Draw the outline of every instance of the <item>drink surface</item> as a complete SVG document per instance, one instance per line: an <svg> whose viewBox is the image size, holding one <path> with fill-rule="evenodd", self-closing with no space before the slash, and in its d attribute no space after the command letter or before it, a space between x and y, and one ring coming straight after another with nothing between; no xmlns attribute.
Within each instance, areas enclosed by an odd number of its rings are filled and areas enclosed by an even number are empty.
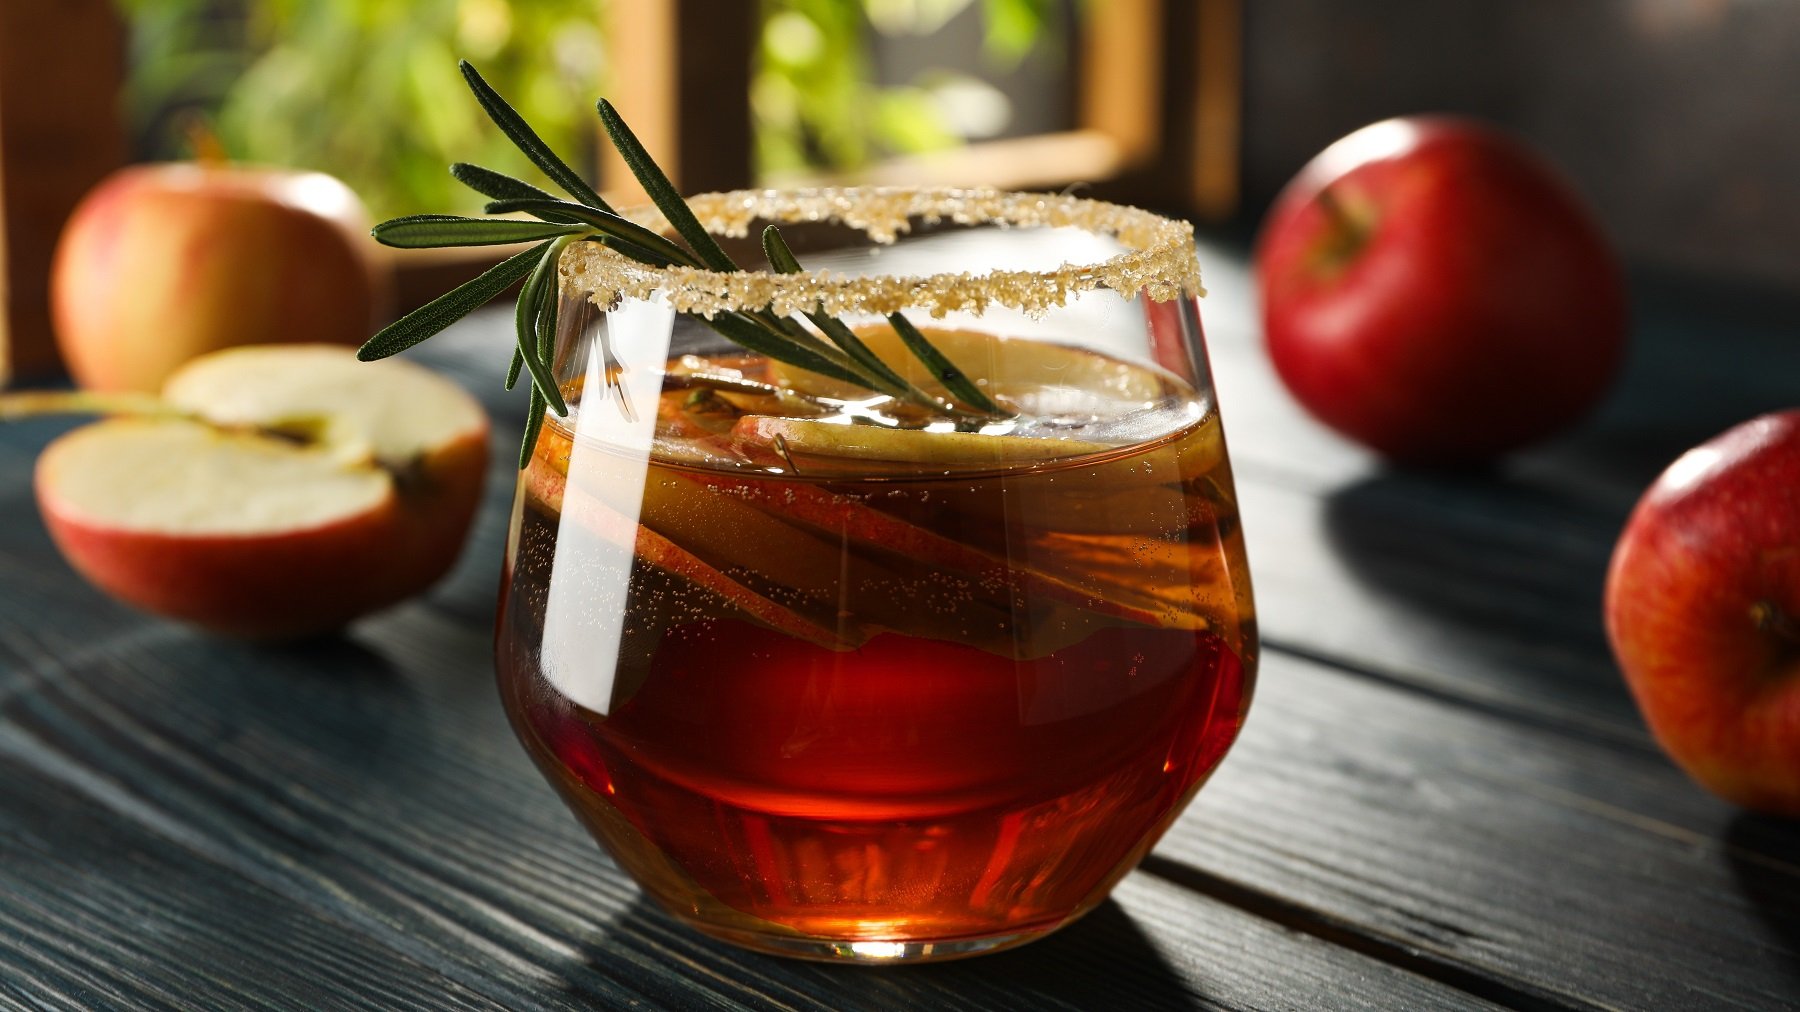
<svg viewBox="0 0 1800 1012"><path fill-rule="evenodd" d="M743 356L672 361L648 458L592 443L552 420L523 478L497 644L502 689L515 729L573 809L627 870L676 913L747 937L780 934L893 941L996 936L1052 928L1099 901L1163 830L1236 738L1254 673L1253 619L1236 505L1216 414L1174 377L1071 348L1005 341L985 373L1025 417L976 431L909 429L828 387ZM749 385L767 379L814 399L802 403Z"/></svg>

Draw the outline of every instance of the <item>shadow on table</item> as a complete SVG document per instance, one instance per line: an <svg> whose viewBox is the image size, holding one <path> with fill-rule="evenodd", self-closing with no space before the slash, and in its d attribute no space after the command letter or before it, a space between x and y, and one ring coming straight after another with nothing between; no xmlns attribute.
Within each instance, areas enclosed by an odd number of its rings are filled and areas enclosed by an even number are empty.
<svg viewBox="0 0 1800 1012"><path fill-rule="evenodd" d="M1200 1008L1205 998L1166 961L1148 937L1117 902L1108 900L1076 923L1044 939L1016 950L959 962L915 968L912 972L952 994L966 993L978 987L997 992L997 1000L1023 1007L1043 1007L1059 1002L1078 1009L1129 1007L1138 1009L1181 1010Z"/></svg>
<svg viewBox="0 0 1800 1012"><path fill-rule="evenodd" d="M1796 296L1762 285L1640 270L1633 275L1633 335L1627 361L1611 392L1595 414L1563 437L1531 451L1519 464L1531 473L1610 483L1632 498L1682 452L1757 414L1795 406L1793 376L1800 367L1800 344L1792 340Z"/></svg>
<svg viewBox="0 0 1800 1012"><path fill-rule="evenodd" d="M586 971L564 983L571 991L597 997L591 984L631 973L633 989L654 1000L693 999L680 965L671 964L667 980L647 982L625 952L639 947L638 938L652 937L721 978L761 991L794 992L830 1007L895 1009L921 1007L1131 1009L1180 1012L1209 1005L1204 992L1170 965L1122 907L1109 899L1077 923L1049 937L1014 950L942 964L896 967L836 965L764 956L705 938L681 925L641 895L582 947Z"/></svg>
<svg viewBox="0 0 1800 1012"><path fill-rule="evenodd" d="M1432 621L1427 630L1445 640L1462 634L1481 642L1497 639L1535 644L1552 639L1560 651L1571 647L1604 664L1608 654L1598 612L1615 522L1551 491L1478 472L1439 474L1395 470L1382 472L1331 492L1325 499L1323 521L1327 543L1359 585Z"/></svg>
<svg viewBox="0 0 1800 1012"><path fill-rule="evenodd" d="M1739 889L1785 952L1787 967L1795 980L1800 981L1800 868L1793 863L1793 856L1800 853L1800 820L1785 820L1749 813L1741 813L1733 819L1725 835L1726 852Z"/></svg>
<svg viewBox="0 0 1800 1012"><path fill-rule="evenodd" d="M171 693L182 699L205 699L207 710L262 741L272 733L294 744L330 751L336 760L375 776L396 775L386 760L388 740L421 710L414 686L389 659L349 638L333 635L280 645L247 643L192 633L147 647L125 676L133 681L119 690L137 693ZM145 700L141 713L178 712L183 708L175 703L157 708Z"/></svg>

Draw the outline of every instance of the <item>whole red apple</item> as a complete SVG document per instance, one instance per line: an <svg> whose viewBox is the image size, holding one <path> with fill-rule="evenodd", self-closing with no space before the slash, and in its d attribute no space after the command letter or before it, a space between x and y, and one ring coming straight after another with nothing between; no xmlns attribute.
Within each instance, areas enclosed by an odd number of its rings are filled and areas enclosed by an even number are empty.
<svg viewBox="0 0 1800 1012"><path fill-rule="evenodd" d="M87 389L153 391L182 363L206 352L244 344L307 343L358 344L369 335L385 300L388 268L367 236L367 216L357 195L335 178L315 172L194 162L132 166L111 175L84 198L65 226L52 269L52 307L60 352L75 379Z"/></svg>
<svg viewBox="0 0 1800 1012"><path fill-rule="evenodd" d="M1606 587L1605 618L1612 647L1648 724L1667 752L1696 780L1719 795L1749 808L1800 816L1800 409L1749 420L1683 455L1664 472L1639 501L1613 554Z"/></svg>
<svg viewBox="0 0 1800 1012"><path fill-rule="evenodd" d="M1391 458L1409 463L1454 464L1480 461L1560 431L1582 415L1601 397L1619 365L1626 333L1626 303L1620 268L1579 195L1520 141L1478 122L1446 117L1410 117L1379 122L1345 137L1312 160L1279 196L1262 229L1256 254L1267 343L1277 371L1298 401L1327 425Z"/></svg>

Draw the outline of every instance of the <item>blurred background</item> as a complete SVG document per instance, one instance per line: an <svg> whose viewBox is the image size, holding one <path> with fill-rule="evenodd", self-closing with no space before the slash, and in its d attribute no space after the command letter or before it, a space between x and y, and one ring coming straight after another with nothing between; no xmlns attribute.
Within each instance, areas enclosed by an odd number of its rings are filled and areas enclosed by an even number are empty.
<svg viewBox="0 0 1800 1012"><path fill-rule="evenodd" d="M601 163L593 97L609 94L684 190L851 180L970 183L1057 189L1075 184L1096 195L1158 207L1246 237L1283 182L1332 139L1385 116L1428 111L1473 112L1525 134L1575 178L1631 264L1773 289L1800 290L1800 7L1791 0L1589 0L1585 2L1448 0L770 0L0 0L0 212L6 364L22 375L55 370L45 295L51 248L74 202L110 170L131 161L187 158L197 124L207 124L233 159L320 169L350 182L377 218L421 211L478 211L478 202L444 172L449 161L472 160L513 172L527 168L470 101L455 71L458 57L471 58L554 146L614 190L626 190L623 167ZM470 273L494 252L436 251L397 261L400 309L442 289L447 276Z"/></svg>

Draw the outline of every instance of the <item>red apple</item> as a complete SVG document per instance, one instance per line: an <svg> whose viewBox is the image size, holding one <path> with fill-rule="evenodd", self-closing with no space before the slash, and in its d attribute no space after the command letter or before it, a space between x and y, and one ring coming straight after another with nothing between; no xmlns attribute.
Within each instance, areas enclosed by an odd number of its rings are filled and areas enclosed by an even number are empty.
<svg viewBox="0 0 1800 1012"><path fill-rule="evenodd" d="M1800 409L1749 420L1685 454L1666 470L1639 501L1613 554L1606 587L1605 616L1612 647L1648 724L1666 751L1697 781L1719 795L1750 808L1800 817Z"/></svg>
<svg viewBox="0 0 1800 1012"><path fill-rule="evenodd" d="M1593 218L1572 188L1518 140L1472 120L1411 116L1370 125L1338 141L1310 162L1281 194L1263 226L1256 254L1267 343L1277 371L1300 404L1337 431L1399 461L1431 464L1475 463L1558 432L1586 413L1604 393L1619 364L1626 334L1626 299L1620 270Z"/></svg>
<svg viewBox="0 0 1800 1012"><path fill-rule="evenodd" d="M368 336L385 301L388 267L367 234L368 218L354 192L334 178L320 173L219 164L171 163L128 167L107 178L80 203L66 225L54 260L51 295L58 344L66 365L82 387L99 390L155 391L178 365L205 352L246 344L309 343L357 344Z"/></svg>
<svg viewBox="0 0 1800 1012"><path fill-rule="evenodd" d="M73 566L96 585L133 605L217 631L260 638L286 638L324 632L423 590L446 572L460 551L479 499L485 470L487 421L475 400L449 380L407 362L357 363L352 350L328 345L238 348L196 359L172 376L163 394L168 405L198 417L119 417L79 428L54 442L39 459L35 479L37 497L51 534Z"/></svg>

